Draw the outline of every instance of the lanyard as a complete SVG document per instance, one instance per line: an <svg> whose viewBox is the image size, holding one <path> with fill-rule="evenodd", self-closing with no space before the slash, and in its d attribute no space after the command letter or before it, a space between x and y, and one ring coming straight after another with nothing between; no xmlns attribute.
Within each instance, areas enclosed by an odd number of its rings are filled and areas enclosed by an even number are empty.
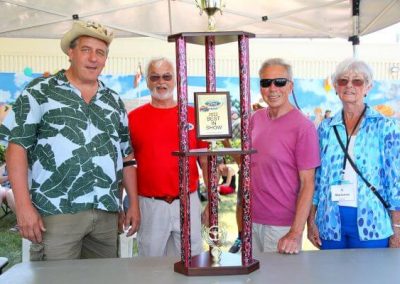
<svg viewBox="0 0 400 284"><path fill-rule="evenodd" d="M390 206L383 198L379 193L375 187L370 183L365 178L362 174L357 167L354 162L349 155L345 150L345 147L343 143L340 138L336 125L333 127L335 134L340 146L344 152L350 164L353 168L354 170L365 183L370 190L375 194L378 199L379 199L386 209L388 209Z"/></svg>
<svg viewBox="0 0 400 284"><path fill-rule="evenodd" d="M361 121L361 120L365 113L367 108L366 104L363 111L357 121L353 129L351 131L349 136L347 133L347 128L344 115L344 111L342 109L342 117L343 123L345 127L346 133L346 141L345 154L343 162L343 165L342 172L344 176L344 170L345 172L347 158L346 157L348 153L349 144L350 144L351 137L354 133Z"/></svg>

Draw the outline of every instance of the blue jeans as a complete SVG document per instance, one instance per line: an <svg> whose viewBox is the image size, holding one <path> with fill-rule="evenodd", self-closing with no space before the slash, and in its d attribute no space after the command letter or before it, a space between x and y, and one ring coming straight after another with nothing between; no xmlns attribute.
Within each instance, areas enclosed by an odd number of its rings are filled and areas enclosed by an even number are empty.
<svg viewBox="0 0 400 284"><path fill-rule="evenodd" d="M358 233L357 220L357 208L351 207L339 206L340 213L341 225L341 241L327 240L321 239L322 242L321 249L334 249L357 248L384 248L388 247L389 243L389 238L382 239L378 240L361 241Z"/></svg>

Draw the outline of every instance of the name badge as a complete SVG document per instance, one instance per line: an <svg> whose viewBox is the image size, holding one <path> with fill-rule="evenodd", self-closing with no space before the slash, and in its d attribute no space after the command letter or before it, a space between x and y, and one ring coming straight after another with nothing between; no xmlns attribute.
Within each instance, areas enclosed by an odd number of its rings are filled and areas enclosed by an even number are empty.
<svg viewBox="0 0 400 284"><path fill-rule="evenodd" d="M354 185L350 183L340 183L342 184L332 185L331 187L332 201L355 201Z"/></svg>

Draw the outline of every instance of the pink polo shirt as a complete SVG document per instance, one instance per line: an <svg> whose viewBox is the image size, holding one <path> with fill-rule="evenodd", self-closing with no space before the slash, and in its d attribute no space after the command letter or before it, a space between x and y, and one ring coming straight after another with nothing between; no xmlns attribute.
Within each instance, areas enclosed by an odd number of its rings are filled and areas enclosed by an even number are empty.
<svg viewBox="0 0 400 284"><path fill-rule="evenodd" d="M253 198L253 222L266 225L283 226L291 226L295 216L296 204L300 186L299 171L315 168L320 165L319 150L317 134L316 130L312 122L296 109L290 111L277 119L271 120L268 114L268 109L262 109L253 114L250 125L252 142L252 147L258 151L251 156L251 187Z"/></svg>

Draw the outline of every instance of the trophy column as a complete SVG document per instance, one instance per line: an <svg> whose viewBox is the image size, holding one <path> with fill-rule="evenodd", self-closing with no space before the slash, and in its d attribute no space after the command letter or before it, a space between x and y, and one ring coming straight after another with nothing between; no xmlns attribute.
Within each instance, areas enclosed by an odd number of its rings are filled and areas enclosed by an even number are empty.
<svg viewBox="0 0 400 284"><path fill-rule="evenodd" d="M217 169L216 155L211 155L207 157L208 163L208 199L209 221L209 226L211 227L215 226L216 228L218 225L218 182L216 173ZM206 88L207 92L216 92L216 81L215 58L215 36L211 35L207 35L205 38L206 69Z"/></svg>
<svg viewBox="0 0 400 284"><path fill-rule="evenodd" d="M250 101L250 80L249 57L249 37L242 35L238 35L239 59L239 68L240 90L240 105L241 127L241 146L243 151L247 151L251 150L251 139L249 135L250 131L249 127L251 114L250 109L251 102ZM242 190L242 198L241 202L243 211L242 216L242 264L246 266L251 264L252 258L252 232L251 207L250 184L250 155L241 155L240 176L240 183L239 185Z"/></svg>
<svg viewBox="0 0 400 284"><path fill-rule="evenodd" d="M186 41L184 37L178 37L176 40L176 53L181 55L176 57L177 71L178 112L179 120L179 150L181 153L185 153L189 151L188 144L187 106L188 102L187 97L187 76ZM187 266L191 266L190 219L189 180L188 168L189 170L189 163L188 156L179 156L179 184L180 206L181 240L181 260Z"/></svg>
<svg viewBox="0 0 400 284"><path fill-rule="evenodd" d="M179 151L172 154L179 157L179 161L181 234L181 261L174 264L174 271L190 276L247 274L259 269L259 262L252 258L251 207L250 182L250 155L256 151L251 148L251 139L249 135L250 109L249 38L255 35L240 31L228 32L182 33L169 36L168 40L175 43L176 49L177 83L179 118L179 132L180 138ZM187 106L188 102L187 85L187 74L186 43L205 45L206 61L206 91L212 93L216 91L215 59L215 45L238 41L239 57L240 96L241 130L241 149L193 151L188 149L188 139ZM190 231L190 217L188 157L204 155L208 156L208 169L209 218L210 228L207 233L211 233L213 229L218 228L218 205L216 156L240 154L242 162L240 166L240 186L242 187L243 225L242 255L224 252L215 260L215 249L195 256L191 256ZM211 245L215 234L211 238L209 234L206 241Z"/></svg>

